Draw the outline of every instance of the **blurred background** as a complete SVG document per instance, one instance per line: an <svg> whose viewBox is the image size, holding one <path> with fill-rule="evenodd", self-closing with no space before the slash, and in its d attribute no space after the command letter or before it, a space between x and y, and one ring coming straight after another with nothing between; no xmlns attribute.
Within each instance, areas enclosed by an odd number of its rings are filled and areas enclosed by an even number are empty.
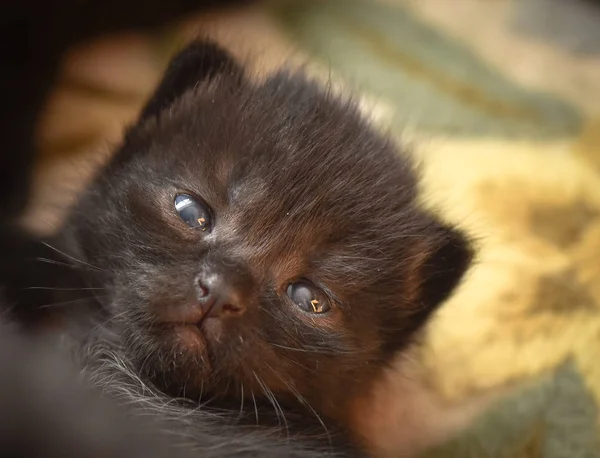
<svg viewBox="0 0 600 458"><path fill-rule="evenodd" d="M465 228L477 241L479 256L465 283L434 320L418 357L429 384L442 402L458 406L483 393L507 386L516 387L509 397L483 410L473 428L429 456L492 457L592 457L600 454L600 260L600 1L586 0L275 0L242 8L194 17L151 34L108 36L73 50L65 61L62 75L47 107L38 136L43 153L37 170L36 202L28 214L27 224L39 232L51 232L82 185L110 152L158 80L171 55L191 36L213 36L250 67L257 79L282 66L301 66L328 85L360 94L366 116L405 145L423 166L423 202L448 220Z"/></svg>

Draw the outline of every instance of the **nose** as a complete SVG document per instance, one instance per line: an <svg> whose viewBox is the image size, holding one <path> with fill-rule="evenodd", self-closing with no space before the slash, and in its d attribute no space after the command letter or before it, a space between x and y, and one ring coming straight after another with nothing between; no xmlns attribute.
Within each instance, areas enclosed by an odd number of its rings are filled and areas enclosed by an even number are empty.
<svg viewBox="0 0 600 458"><path fill-rule="evenodd" d="M202 309L204 317L222 318L226 316L238 316L243 315L246 309L246 301L244 289L237 285L234 279L221 272L206 272L198 275L196 279L197 285L197 299L199 304Z"/></svg>

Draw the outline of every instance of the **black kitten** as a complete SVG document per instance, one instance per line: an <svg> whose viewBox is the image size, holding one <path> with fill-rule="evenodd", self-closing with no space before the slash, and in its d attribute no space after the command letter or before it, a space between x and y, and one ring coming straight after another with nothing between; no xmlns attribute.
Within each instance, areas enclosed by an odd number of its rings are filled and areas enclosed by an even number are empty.
<svg viewBox="0 0 600 458"><path fill-rule="evenodd" d="M166 395L189 399L174 410L205 419L214 408L238 409L240 416L263 424L263 404L271 404L284 431L302 434L304 423L287 422L293 413L303 413L329 430L335 426L363 440L354 428L354 401L366 392L392 360L410 344L436 307L453 291L469 264L471 253L464 237L421 209L417 203L416 178L409 159L363 121L353 103L341 100L300 75L279 73L262 83L253 83L225 51L210 43L199 42L191 44L174 59L164 78L116 154L79 201L66 226L64 248L83 273L87 288L97 289L97 310L89 330L75 325L66 333L85 335L84 356L87 365L113 368L138 384L129 397L141 396L148 405L161 405ZM204 414L185 406L204 404Z"/></svg>

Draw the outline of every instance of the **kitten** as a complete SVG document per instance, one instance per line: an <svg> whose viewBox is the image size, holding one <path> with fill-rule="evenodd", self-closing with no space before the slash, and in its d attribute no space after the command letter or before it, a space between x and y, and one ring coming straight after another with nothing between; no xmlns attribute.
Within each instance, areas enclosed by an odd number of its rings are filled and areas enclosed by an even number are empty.
<svg viewBox="0 0 600 458"><path fill-rule="evenodd" d="M350 437L362 450L377 447L360 432L357 407L400 353L407 349L439 304L451 294L469 265L472 253L464 236L426 212L417 204L417 177L407 156L397 151L392 142L367 125L352 102L342 100L298 74L279 73L260 83L253 83L227 52L211 42L194 42L174 58L161 83L107 166L102 170L75 207L64 228L61 248L82 274L87 289L98 293L84 312L80 302L67 313L74 320L65 331L100 384L163 416L189 415L191 435L202 446L197 427L219 408L227 412L213 421L226 427L247 421L271 425L264 406L270 404L281 431L296 437L306 436L311 426ZM170 396L188 401L165 404Z"/></svg>
<svg viewBox="0 0 600 458"><path fill-rule="evenodd" d="M18 220L29 199L30 178L35 158L35 127L62 58L70 47L100 35L126 30L145 30L160 27L195 10L241 3L246 0L175 0L170 2L129 0L96 2L73 0L54 0L46 3L11 2L2 5L0 19L0 58L4 64L0 79L3 147L0 152L0 293L8 299L9 308L0 296L0 306L21 326L47 325L49 314L60 307L46 308L51 303L68 302L82 306L80 292L72 291L56 292L56 288L77 287L79 279L73 276L69 266L59 266L65 259L53 258L53 250L19 227ZM242 416L236 411L198 411L173 407L173 399L151 392L135 373L126 371L118 353L109 351L110 361L103 360L100 355L107 342L101 342L86 354L86 347L73 343L74 349L86 363L86 375L104 391L111 392L121 401L125 395L129 410L138 411L145 419L151 411L159 425L153 432L175 435L175 444L181 449L181 442L186 442L188 450L201 449L203 457L296 457L329 456L346 452L351 456L361 456L343 442L338 446L335 438L324 437L321 424L316 420L319 437L311 437L308 425L302 428L302 437L293 436L291 440L276 437L274 428L253 426L251 431L232 424ZM46 378L57 372L52 368L38 366L38 348L32 349L26 340L5 336L4 330L0 336L13 343L11 347L20 350L4 354L10 359L1 361L0 402L11 401L10 408L0 409L0 423L9 426L0 437L0 453L30 457L83 455L111 457L158 456L184 456L175 453L164 454L160 448L130 446L127 450L111 450L97 446L96 437L100 432L92 428L92 437L82 437L78 420L84 417L90 404L71 399L71 393L45 383ZM108 432L104 428L100 437L111 437L120 445L134 440L122 435L131 428L116 420ZM62 409L57 413L45 400L49 397L59 399L58 404L74 403L73 409ZM33 378L27 379L23 373L24 367L39 370ZM265 421L269 412L261 412L261 422ZM35 397L36 393L47 393L46 398ZM36 415L26 415L34 409Z"/></svg>

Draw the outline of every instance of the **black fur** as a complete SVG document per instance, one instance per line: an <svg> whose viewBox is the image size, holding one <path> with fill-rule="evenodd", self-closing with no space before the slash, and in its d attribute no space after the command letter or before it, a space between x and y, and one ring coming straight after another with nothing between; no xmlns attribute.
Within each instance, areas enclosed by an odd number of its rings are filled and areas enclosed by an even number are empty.
<svg viewBox="0 0 600 458"><path fill-rule="evenodd" d="M227 75L231 78L242 76L242 70L238 64L232 61L229 55L215 44L209 43L192 43L177 56L170 64L159 86L142 111L140 117L140 122L152 116L158 116L188 89L195 87L199 82L216 78L222 74Z"/></svg>
<svg viewBox="0 0 600 458"><path fill-rule="evenodd" d="M98 323L93 324L93 341L112 345L109 351L154 390L204 403L208 409L241 405L254 410L253 402L270 402L276 412L305 411L328 428L351 429L352 400L366 391L393 357L406 348L441 301L451 293L466 269L472 254L464 237L421 209L416 200L416 177L410 161L392 143L365 124L353 103L339 99L300 75L279 73L262 84L250 83L237 63L212 43L194 43L176 57L137 125L130 128L122 146L81 199L66 225L63 249L78 260L88 287L98 289ZM242 291L245 314L240 317L202 321L200 341L181 334L197 299L196 279L200 271L228 266L229 282L241 275L252 280ZM334 308L322 316L307 315L290 302L285 293L288 283L304 277L327 293ZM175 194L182 191L196 195L209 205L215 222L212 233L195 232L180 220L172 205ZM94 355L95 343L86 348Z"/></svg>
<svg viewBox="0 0 600 458"><path fill-rule="evenodd" d="M416 203L416 178L409 159L363 122L353 103L339 99L300 75L279 73L262 84L249 82L239 64L213 43L194 43L175 58L162 82L112 160L80 199L59 239L46 248L45 258L70 265L43 285L77 288L71 307L63 295L27 296L14 315L21 318L39 314L26 303L60 303L60 317L67 322L61 339L72 348L76 364L84 368L85 380L136 416L151 416L157 435L205 456L322 456L327 453L360 454L352 446L352 400L370 387L391 359L410 344L436 307L451 293L469 264L471 253L464 236L422 210ZM188 308L197 313L197 275L223 268L233 283L243 278L243 315L202 321L189 336ZM210 206L215 225L210 235L193 231L179 219L172 205L177 191L198 195ZM333 305L330 311L318 317L299 310L285 295L287 284L304 277L321 289ZM20 257L22 278L4 258L6 286L13 291L34 280ZM44 91L25 100L23 126L31 126ZM26 130L7 133L7 141L31 156ZM16 213L20 182L12 181L5 190L13 205L5 204L7 219ZM34 68L33 62L15 52L18 72ZM40 257L27 239L20 242L29 258ZM52 75L56 61L39 67ZM40 39L47 26L31 28Z"/></svg>

